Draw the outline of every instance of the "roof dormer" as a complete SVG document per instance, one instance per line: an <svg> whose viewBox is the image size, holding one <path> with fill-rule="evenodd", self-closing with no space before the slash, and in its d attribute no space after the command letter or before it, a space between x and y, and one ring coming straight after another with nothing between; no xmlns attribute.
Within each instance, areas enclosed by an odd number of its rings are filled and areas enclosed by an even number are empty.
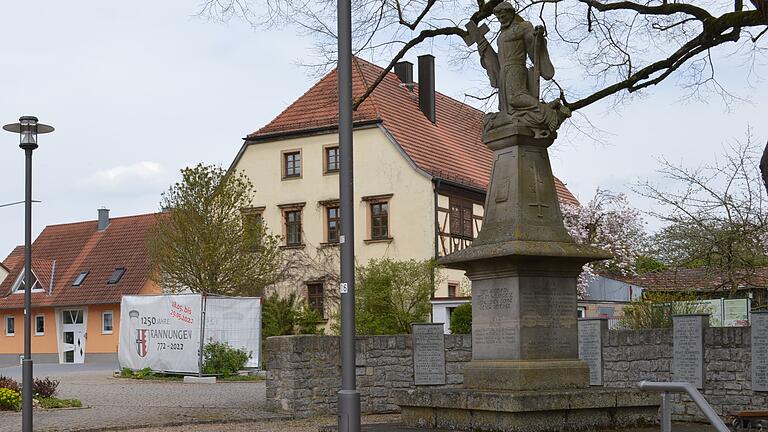
<svg viewBox="0 0 768 432"><path fill-rule="evenodd" d="M12 287L11 292L13 294L19 294L24 293L26 289L25 282L25 270L23 267ZM45 292L45 289L41 285L39 280L35 274L34 269L31 274L32 284L32 293L41 292Z"/></svg>

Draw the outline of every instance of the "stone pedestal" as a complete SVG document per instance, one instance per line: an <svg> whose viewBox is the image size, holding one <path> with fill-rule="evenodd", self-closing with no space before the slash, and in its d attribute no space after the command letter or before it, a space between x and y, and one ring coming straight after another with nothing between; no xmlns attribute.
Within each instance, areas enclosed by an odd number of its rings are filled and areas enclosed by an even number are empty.
<svg viewBox="0 0 768 432"><path fill-rule="evenodd" d="M417 427L479 432L535 432L566 431L597 431L656 423L660 395L641 392L630 389L592 389L553 391L499 392L459 389L401 390L395 394L401 407L401 423Z"/></svg>
<svg viewBox="0 0 768 432"><path fill-rule="evenodd" d="M539 138L530 129L505 125L484 133L484 143L495 152L490 187L486 198L483 228L471 246L440 259L440 265L465 271L472 284L472 361L464 367L464 389L420 389L399 393L396 398L401 408L403 422L409 425L478 431L525 431L586 430L655 421L659 404L657 398L633 390L621 389L589 389L589 367L579 358L576 284L583 265L588 262L611 257L606 251L573 243L564 226L547 151L555 137Z"/></svg>
<svg viewBox="0 0 768 432"><path fill-rule="evenodd" d="M464 270L472 282L473 342L473 360L465 367L465 388L508 390L537 390L583 388L589 387L589 368L578 356L578 339L576 283L583 264L610 256L602 250L575 244L564 228L547 150L555 138L535 138L533 132L517 127L506 126L486 134L485 142L495 153L490 189L487 196L482 230L471 246L441 259L441 265Z"/></svg>
<svg viewBox="0 0 768 432"><path fill-rule="evenodd" d="M545 276L544 272L554 273L553 268L544 269L530 260L511 260L497 272L487 272L481 278L475 273L468 274L473 283L472 303L473 313L473 359L464 369L464 384L466 388L520 390L578 388L588 387L588 366L578 358L578 351L575 285L578 269L561 268L560 272L567 274Z"/></svg>

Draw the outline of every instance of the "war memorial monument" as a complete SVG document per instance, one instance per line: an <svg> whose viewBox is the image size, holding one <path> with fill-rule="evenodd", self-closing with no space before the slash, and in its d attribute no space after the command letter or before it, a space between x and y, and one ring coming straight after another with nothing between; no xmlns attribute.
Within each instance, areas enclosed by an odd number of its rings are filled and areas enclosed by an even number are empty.
<svg viewBox="0 0 768 432"><path fill-rule="evenodd" d="M472 283L472 361L465 366L463 388L420 388L400 392L397 397L402 413L402 421L409 425L469 431L528 431L593 430L656 422L659 405L659 396L630 389L591 387L587 363L579 359L576 308L576 283L584 263L611 257L604 250L576 244L567 233L563 224L547 150L557 137L557 129L571 113L559 99L549 102L540 101L540 79L553 79L555 71L548 54L544 29L524 20L507 1L493 9L501 25L496 52L484 36L489 27L469 22L467 44L475 44L492 86L498 90L498 112L486 114L483 120L483 141L494 153L492 177L486 198L484 224L473 245L439 260L446 267L465 270Z"/></svg>

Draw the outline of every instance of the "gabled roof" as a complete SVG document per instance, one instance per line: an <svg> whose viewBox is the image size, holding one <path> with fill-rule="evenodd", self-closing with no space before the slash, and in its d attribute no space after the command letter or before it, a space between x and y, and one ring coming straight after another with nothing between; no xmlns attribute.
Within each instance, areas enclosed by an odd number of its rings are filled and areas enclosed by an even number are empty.
<svg viewBox="0 0 768 432"><path fill-rule="evenodd" d="M489 184L493 153L481 140L482 111L440 93L436 91L436 123L430 122L418 107L418 85L411 91L403 85L394 73L389 73L380 84L353 114L354 124L380 123L394 138L417 167L432 176L458 183L472 188L486 190ZM337 73L335 68L268 124L247 136L245 145L286 135L325 129L331 130L338 127L338 108ZM384 69L359 58L353 58L353 95L358 98ZM576 199L560 180L556 178L555 185L561 201L578 204Z"/></svg>
<svg viewBox="0 0 768 432"><path fill-rule="evenodd" d="M34 258L32 260L32 273L34 277L39 284L40 289L48 291L50 290L52 281L54 276L55 266L55 261L46 259ZM16 283L22 280L24 271L23 258L22 256L21 265L18 271L14 272L15 278L11 283L10 290L16 290L17 288ZM33 287L36 285L33 282Z"/></svg>
<svg viewBox="0 0 768 432"><path fill-rule="evenodd" d="M630 277L612 277L633 285L638 286L650 291L706 291L729 290L728 280L724 275L706 267L688 269L672 269L664 271L646 273ZM768 268L758 268L751 271L736 271L736 278L741 288L768 288Z"/></svg>
<svg viewBox="0 0 768 432"><path fill-rule="evenodd" d="M3 262L4 265L9 271L20 263L24 264L23 263L24 257L24 245L17 245L12 251L6 258Z"/></svg>
<svg viewBox="0 0 768 432"><path fill-rule="evenodd" d="M135 295L146 285L152 269L151 263L145 243L147 235L156 223L158 214L111 218L108 228L98 232L97 221L91 221L47 226L34 242L32 247L33 259L32 269L46 292L32 294L34 307L51 306L68 306L113 303L119 303L123 295ZM11 273L0 285L0 295L7 295L24 266L23 247L16 247L4 262ZM0 309L17 308L23 307L23 294L11 294L0 298ZM120 266L127 269L119 283L110 285L106 283L113 271ZM89 272L82 285L75 287L71 285L80 272ZM49 292L51 274L53 289Z"/></svg>

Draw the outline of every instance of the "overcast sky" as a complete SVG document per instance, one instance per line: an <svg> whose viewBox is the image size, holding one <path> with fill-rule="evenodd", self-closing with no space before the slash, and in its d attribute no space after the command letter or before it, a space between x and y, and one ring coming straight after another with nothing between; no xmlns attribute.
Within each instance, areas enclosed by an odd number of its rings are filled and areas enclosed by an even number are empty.
<svg viewBox="0 0 768 432"><path fill-rule="evenodd" d="M35 237L45 225L95 219L97 207L107 206L114 217L156 211L161 193L174 181L180 168L202 162L228 166L242 143L242 137L264 125L300 95L316 80L296 63L309 57L310 38L298 36L294 30L254 30L242 22L212 23L196 18L197 2L177 0L128 2L30 0L2 3L0 15L0 124L13 123L22 115L34 115L57 129L53 134L41 136L34 157L34 198L43 202L35 205L33 225ZM602 144L565 136L553 149L553 170L583 202L590 198L598 186L621 192L638 179L652 177L658 155L694 165L712 160L727 140L741 136L750 123L759 142L768 139L767 105L768 85L759 82L751 89L739 81L742 75L726 69L724 79L731 89L754 103L737 105L729 114L719 102L679 104L680 92L669 82L656 87L644 98L613 114L605 103L585 111L594 124L607 132ZM16 136L0 130L0 204L24 199L24 157ZM5 256L15 245L23 243L23 205L0 208L0 255ZM437 51L437 90L463 100L468 74L450 67L444 52ZM475 84L483 79L476 67L469 75ZM639 208L649 205L630 196ZM427 47L408 58L415 63L415 55L427 52Z"/></svg>

